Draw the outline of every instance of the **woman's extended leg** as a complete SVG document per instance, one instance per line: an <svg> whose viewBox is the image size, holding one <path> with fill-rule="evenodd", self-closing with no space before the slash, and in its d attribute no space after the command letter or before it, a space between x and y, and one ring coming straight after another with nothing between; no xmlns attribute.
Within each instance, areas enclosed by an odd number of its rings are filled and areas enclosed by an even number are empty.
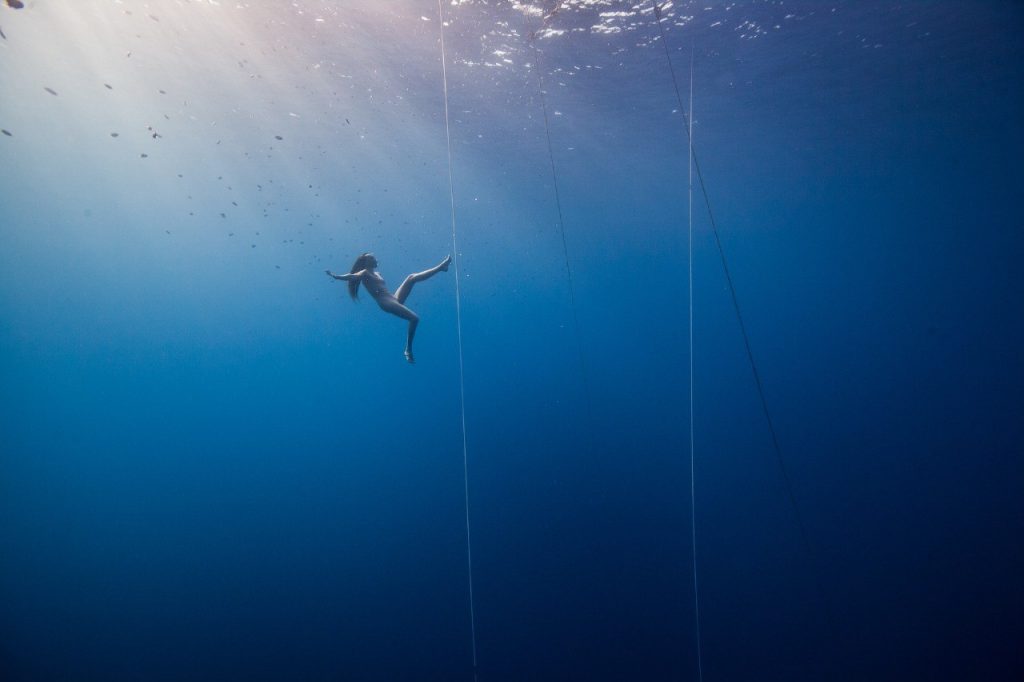
<svg viewBox="0 0 1024 682"><path fill-rule="evenodd" d="M408 321L407 339L407 343L404 354L409 363L413 363L414 359L412 351L412 343L419 320L418 315L411 310L394 299L382 299L378 300L381 308L390 313Z"/></svg>
<svg viewBox="0 0 1024 682"><path fill-rule="evenodd" d="M403 282L395 292L395 296L399 303L404 303L412 289L415 283L429 278L438 272L443 271L447 271L451 260L450 254L438 265L422 272L410 274Z"/></svg>

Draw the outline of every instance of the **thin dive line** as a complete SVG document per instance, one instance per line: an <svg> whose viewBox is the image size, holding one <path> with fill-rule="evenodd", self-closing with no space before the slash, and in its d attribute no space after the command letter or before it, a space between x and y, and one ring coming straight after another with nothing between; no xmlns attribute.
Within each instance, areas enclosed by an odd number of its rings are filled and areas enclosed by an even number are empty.
<svg viewBox="0 0 1024 682"><path fill-rule="evenodd" d="M693 52L691 48L688 131L689 158L688 163L688 298L689 326L689 409L691 516L691 542L693 562L693 579L695 626L697 645L698 681L703 681L701 622L700 618L696 529L695 475L694 373L694 316L693 293L693 219L692 215L693 195L693 167L689 160L693 158L692 147L693 133L692 129L693 113Z"/></svg>
<svg viewBox="0 0 1024 682"><path fill-rule="evenodd" d="M460 403L464 476L465 514L469 602L473 672L474 681L478 680L477 649L475 627L475 613L473 581L468 470L468 453L466 419L462 326L461 315L460 258L457 245L456 212L454 192L452 150L450 128L448 87L446 69L446 54L444 38L444 21L441 0L438 0L438 8L444 100L444 111L450 197L453 256L455 268L456 291L457 331L458 344Z"/></svg>

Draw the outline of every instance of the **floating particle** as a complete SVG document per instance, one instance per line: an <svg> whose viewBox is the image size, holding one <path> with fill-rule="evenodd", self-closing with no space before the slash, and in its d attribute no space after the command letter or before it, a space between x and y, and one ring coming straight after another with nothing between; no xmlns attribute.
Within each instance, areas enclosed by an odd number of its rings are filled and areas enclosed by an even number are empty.
<svg viewBox="0 0 1024 682"><path fill-rule="evenodd" d="M5 129L0 129L0 133L1 133L9 137L13 136L11 135L13 134L9 131Z"/></svg>
<svg viewBox="0 0 1024 682"><path fill-rule="evenodd" d="M350 122L348 118L345 118L345 122L350 125Z"/></svg>
<svg viewBox="0 0 1024 682"><path fill-rule="evenodd" d="M233 201L232 200L232 205L237 207L238 206L237 202Z"/></svg>
<svg viewBox="0 0 1024 682"><path fill-rule="evenodd" d="M279 140L283 140L283 137L279 135L275 135L275 139Z"/></svg>
<svg viewBox="0 0 1024 682"><path fill-rule="evenodd" d="M115 132L111 132L110 135L113 138L117 138L119 135L119 133Z"/></svg>
<svg viewBox="0 0 1024 682"><path fill-rule="evenodd" d="M165 230L165 233L169 235L170 234L172 233L168 230Z"/></svg>
<svg viewBox="0 0 1024 682"><path fill-rule="evenodd" d="M275 265L276 270L277 269L280 269L280 265Z"/></svg>
<svg viewBox="0 0 1024 682"><path fill-rule="evenodd" d="M251 244L251 248L256 248L256 244Z"/></svg>
<svg viewBox="0 0 1024 682"><path fill-rule="evenodd" d="M233 237L234 235L234 233L233 232L229 232L228 235L229 237Z"/></svg>
<svg viewBox="0 0 1024 682"><path fill-rule="evenodd" d="M0 31L0 37L1 37L6 40L6 36L2 30L1 28Z"/></svg>
<svg viewBox="0 0 1024 682"><path fill-rule="evenodd" d="M160 89L159 92L160 94L164 95L168 94L164 90Z"/></svg>
<svg viewBox="0 0 1024 682"><path fill-rule="evenodd" d="M7 0L7 5L14 9L21 9L25 6L21 0Z"/></svg>
<svg viewBox="0 0 1024 682"><path fill-rule="evenodd" d="M112 90L113 89L111 85L104 83L104 87L108 89L108 90Z"/></svg>
<svg viewBox="0 0 1024 682"><path fill-rule="evenodd" d="M179 173L178 175L177 173L177 177L182 179L183 175Z"/></svg>
<svg viewBox="0 0 1024 682"><path fill-rule="evenodd" d="M221 217L226 219L226 214L222 212L220 214Z"/></svg>
<svg viewBox="0 0 1024 682"><path fill-rule="evenodd" d="M141 158L148 158L148 154L144 153L140 154Z"/></svg>
<svg viewBox="0 0 1024 682"><path fill-rule="evenodd" d="M48 87L44 87L44 90L51 94L52 95L57 96L58 93L52 89Z"/></svg>
<svg viewBox="0 0 1024 682"><path fill-rule="evenodd" d="M154 21L159 23L159 18L155 16L150 14L149 17L150 18Z"/></svg>

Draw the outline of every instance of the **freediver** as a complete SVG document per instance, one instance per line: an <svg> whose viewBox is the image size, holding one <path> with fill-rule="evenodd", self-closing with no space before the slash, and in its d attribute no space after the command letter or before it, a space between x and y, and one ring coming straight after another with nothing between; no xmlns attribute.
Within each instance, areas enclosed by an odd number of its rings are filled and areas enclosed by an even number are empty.
<svg viewBox="0 0 1024 682"><path fill-rule="evenodd" d="M349 273L340 275L334 273L330 270L326 270L326 274L334 279L348 282L349 295L354 301L358 299L358 291L360 282L383 310L408 321L407 342L404 354L408 363L414 363L412 343L420 317L404 304L415 283L428 279L439 272L448 270L451 259L450 255L437 265L427 270L408 275L394 294L389 291L383 278L376 270L378 262L373 253L367 252L360 255L355 261Z"/></svg>

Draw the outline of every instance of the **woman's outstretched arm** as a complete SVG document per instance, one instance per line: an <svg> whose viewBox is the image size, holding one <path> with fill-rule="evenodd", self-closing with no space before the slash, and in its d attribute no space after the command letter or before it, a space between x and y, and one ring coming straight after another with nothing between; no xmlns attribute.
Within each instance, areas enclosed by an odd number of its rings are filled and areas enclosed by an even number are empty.
<svg viewBox="0 0 1024 682"><path fill-rule="evenodd" d="M337 280L349 281L361 279L366 272L366 269L353 273L347 273L340 275L334 273L330 270L325 271L327 275Z"/></svg>

